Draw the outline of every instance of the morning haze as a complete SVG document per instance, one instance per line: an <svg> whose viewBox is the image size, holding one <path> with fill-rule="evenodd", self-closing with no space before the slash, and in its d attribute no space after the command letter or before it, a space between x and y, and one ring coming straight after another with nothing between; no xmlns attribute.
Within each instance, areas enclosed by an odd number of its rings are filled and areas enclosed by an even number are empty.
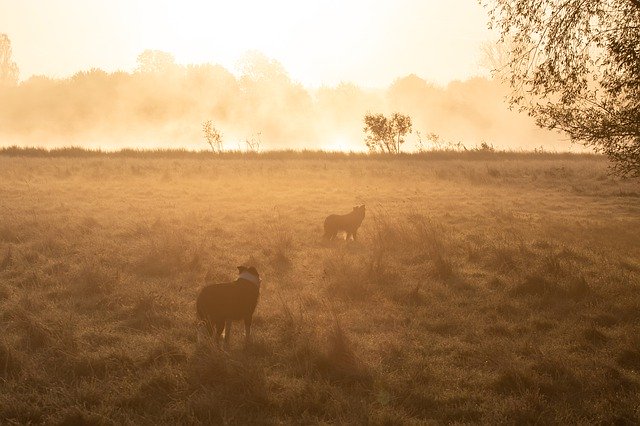
<svg viewBox="0 0 640 426"><path fill-rule="evenodd" d="M11 39L14 59L20 70L20 85L5 91L0 111L1 134L5 144L55 146L76 145L91 148L204 148L201 124L211 119L223 135L225 149L235 149L259 133L265 149L300 149L363 150L362 117L368 112L401 112L414 118L413 131L404 148L411 152L427 134L437 134L445 142L473 147L484 142L503 149L572 149L554 133L537 130L531 119L508 110L503 101L507 90L484 69L481 47L492 35L485 28L483 9L472 1L442 7L429 6L421 2L381 2L371 6L365 2L311 2L307 5L283 1L268 4L240 2L229 5L204 5L200 2L113 2L109 4L68 0L54 4L36 2L0 3L0 27Z"/></svg>
<svg viewBox="0 0 640 426"><path fill-rule="evenodd" d="M640 424L640 185L639 80L640 36L629 31L593 49L582 49L587 35L565 27L578 19L580 31L605 22L631 29L640 27L640 0L519 0L488 0L486 9L471 1L382 0L168 1L0 0L0 424L84 425L513 424ZM549 51L528 50L531 39L511 28L560 18ZM586 66L567 71L562 64L579 64L583 52L610 52L609 56L586 62L612 68L585 76ZM494 28L508 27L504 43L493 44L500 34L485 29L492 15ZM485 65L502 66L501 78L491 76ZM557 53L574 61L542 62ZM574 56L560 47L579 47Z"/></svg>
<svg viewBox="0 0 640 426"><path fill-rule="evenodd" d="M106 72L96 69L78 72L66 79L54 79L42 76L31 77L16 87L5 89L0 112L1 133L6 144L55 147L74 145L90 148L205 148L201 127L202 122L212 120L223 135L224 149L244 148L245 140L259 134L265 149L298 149L363 150L362 117L372 111L387 113L399 111L412 117L415 132L410 136L404 150L415 150L419 134L436 133L453 144L461 142L471 148L483 142L505 149L531 149L544 146L548 149L569 149L568 143L560 146L556 135L536 129L531 119L508 110L503 101L505 91L500 84L483 77L453 82L442 88L413 74L397 79L388 87L380 89L365 89L352 82L310 89L291 79L282 65L257 52L251 52L241 59L239 76L219 65L205 64L181 66L175 63L170 54L148 51L139 55L139 67L133 72Z"/></svg>

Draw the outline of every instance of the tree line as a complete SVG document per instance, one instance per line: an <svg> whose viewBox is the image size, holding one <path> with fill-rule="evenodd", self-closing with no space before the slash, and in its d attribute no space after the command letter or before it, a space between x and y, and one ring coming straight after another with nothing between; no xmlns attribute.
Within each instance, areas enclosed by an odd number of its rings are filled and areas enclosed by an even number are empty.
<svg viewBox="0 0 640 426"><path fill-rule="evenodd" d="M504 85L491 79L478 77L439 86L414 75L399 78L385 89L365 89L348 82L312 89L303 86L292 79L280 63L257 52L246 54L235 73L217 64L177 64L170 53L148 50L139 54L136 70L108 72L98 69L83 70L65 78L35 76L19 81L16 74L11 83L0 85L0 142L5 145L58 146L76 145L117 149L123 147L206 148L202 125L210 120L224 137L223 144L226 149L237 149L250 143L268 149L364 149L363 117L368 114L391 114L395 112L411 117L414 131L405 138L404 150L414 149L419 131L425 134L436 133L446 140L474 145L484 140L505 148L528 149L542 145L558 147L558 136L538 130L530 118L508 110L503 101L506 91Z"/></svg>
<svg viewBox="0 0 640 426"><path fill-rule="evenodd" d="M475 136L481 135L506 116L489 112L499 104L486 95L506 94L509 103L532 116L539 127L563 132L574 141L606 154L613 162L615 172L624 176L640 176L640 0L478 0L489 9L489 26L499 29L501 37L495 50L494 74L502 78L492 81L478 78L439 89L414 75L399 79L382 95L363 91L354 85L343 84L333 88L323 88L312 94L299 84L292 81L279 63L255 52L243 61L241 74L238 78L223 67L211 64L179 66L167 52L148 50L139 54L136 72L107 73L97 69L77 73L66 80L34 77L18 84L18 67L11 57L11 44L7 35L0 33L0 128L8 135L65 136L97 129L98 134L124 128L129 135L137 124L155 135L172 130L175 136L194 126L180 127L180 119L202 116L213 117L227 128L241 125L243 130L266 136L267 140L316 141L332 134L348 134L359 116L364 118L365 143L371 151L398 153L415 122L428 126L441 116L451 125L460 117ZM222 146L221 134L210 120L203 120L206 139L211 148ZM370 111L398 108L417 113L417 119L396 111L390 117ZM437 142L440 136L432 131L430 139ZM462 99L455 99L456 89L461 89ZM507 82L509 92L498 81ZM483 141L482 147L494 147Z"/></svg>

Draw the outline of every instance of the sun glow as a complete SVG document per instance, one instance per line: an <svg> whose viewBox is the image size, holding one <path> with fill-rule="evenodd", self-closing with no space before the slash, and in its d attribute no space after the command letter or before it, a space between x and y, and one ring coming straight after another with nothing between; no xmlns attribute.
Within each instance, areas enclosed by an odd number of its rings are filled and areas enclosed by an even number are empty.
<svg viewBox="0 0 640 426"><path fill-rule="evenodd" d="M343 135L338 135L333 138L330 142L322 146L321 149L325 151L330 151L335 152L339 151L346 152L359 152L363 151L363 147L356 144L349 138Z"/></svg>
<svg viewBox="0 0 640 426"><path fill-rule="evenodd" d="M281 62L293 79L309 86L335 85L343 81L350 81L365 87L385 87L398 77L414 73L435 82L446 83L455 79L462 79L477 72L477 53L480 42L493 37L485 27L486 13L475 0L451 0L445 3L404 0L372 2L364 0L273 0L268 2L255 0L220 1L114 0L107 2L88 2L84 0L60 0L53 2L30 0L4 3L0 0L0 28L10 36L23 80L37 73L60 77L96 67L106 70L130 70L134 68L136 55L148 48L172 53L180 64L217 63L231 69L247 50L257 50Z"/></svg>
<svg viewBox="0 0 640 426"><path fill-rule="evenodd" d="M214 61L231 68L246 51L257 50L282 62L294 78L310 85L328 82L319 75L319 64L335 74L335 80L344 78L345 68L361 71L363 55L374 55L374 46L365 38L373 11L360 0L342 3L333 1L323 2L301 2L290 0L280 0L269 2L256 2L244 0L235 2L211 2L187 1L183 2L161 1L152 8L144 8L149 15L143 25L148 47L166 50L174 54L179 63L200 63ZM309 56L311 52L316 57L312 60L300 60ZM361 15L357 20L352 18Z"/></svg>
<svg viewBox="0 0 640 426"><path fill-rule="evenodd" d="M3 99L2 106L12 120L0 132L20 133L20 143L87 144L94 146L175 146L207 149L200 126L211 119L224 135L224 149L243 150L247 139L261 132L262 149L324 149L342 151L366 151L361 124L366 112L399 112L412 116L415 131L439 133L445 140L486 139L498 146L513 139L510 132L522 133L520 123L505 119L501 109L487 108L483 97L499 102L488 79L467 79L474 75L468 64L477 64L477 46L487 38L482 9L475 0L451 0L443 3L414 0L308 0L236 1L114 0L107 2L76 0L0 2L0 31L9 35L21 82L27 83L11 103ZM58 102L45 121L39 119L41 104L32 94ZM541 138L535 133L529 138L517 138L523 146ZM409 135L402 151L409 152L416 138ZM148 78L147 71L165 73L160 79ZM63 85L66 96L58 96Z"/></svg>

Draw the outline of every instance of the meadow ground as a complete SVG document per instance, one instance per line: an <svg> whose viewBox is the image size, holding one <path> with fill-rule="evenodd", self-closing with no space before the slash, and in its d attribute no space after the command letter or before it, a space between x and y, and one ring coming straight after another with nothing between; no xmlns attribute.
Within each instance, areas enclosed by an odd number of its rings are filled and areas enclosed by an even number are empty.
<svg viewBox="0 0 640 426"><path fill-rule="evenodd" d="M524 156L500 159L386 159L168 158L50 158L0 157L0 423L123 424L312 423L599 423L638 424L640 413L640 183L608 178L604 159L590 156ZM233 280L236 264L255 264L263 279L262 294L254 318L253 343L244 347L242 326L237 324L229 352L216 349L195 320L195 296L204 282ZM330 213L346 213L363 202L368 208L357 242L322 242L322 219Z"/></svg>

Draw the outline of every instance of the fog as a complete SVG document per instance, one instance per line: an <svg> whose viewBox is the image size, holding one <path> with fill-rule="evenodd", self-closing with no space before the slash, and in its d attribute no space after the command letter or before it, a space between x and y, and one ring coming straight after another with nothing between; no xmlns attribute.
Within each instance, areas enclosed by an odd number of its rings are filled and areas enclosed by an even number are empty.
<svg viewBox="0 0 640 426"><path fill-rule="evenodd" d="M414 130L403 147L403 151L414 151L422 138L423 147L430 148L426 135L437 134L440 138L439 148L462 146L471 149L484 142L498 149L529 150L536 148L564 151L577 148L560 135L537 128L530 117L508 109L504 101L507 89L498 82L486 77L477 77L439 87L415 75L400 76L390 87L375 89L365 88L349 82L327 87L309 88L291 79L286 69L277 61L255 51L246 54L233 71L216 64L178 65L170 54L148 50L139 55L137 69L132 72L107 72L97 69L81 71L68 78L32 77L14 87L0 88L0 145L55 147L72 146L107 149L132 148L172 148L207 149L202 129L202 123L210 119L223 136L224 149L246 149L246 139L259 140L262 149L291 149L364 150L363 118L366 113L386 113L399 112L411 116Z"/></svg>

